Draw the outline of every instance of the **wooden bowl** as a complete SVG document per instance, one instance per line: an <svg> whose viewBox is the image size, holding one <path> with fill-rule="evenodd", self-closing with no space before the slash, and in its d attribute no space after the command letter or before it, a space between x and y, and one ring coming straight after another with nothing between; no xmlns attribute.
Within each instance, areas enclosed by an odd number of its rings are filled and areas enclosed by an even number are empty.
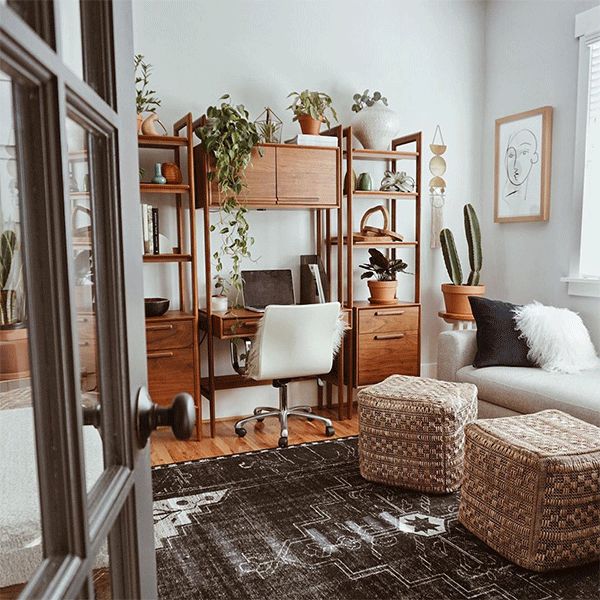
<svg viewBox="0 0 600 600"><path fill-rule="evenodd" d="M146 318L153 317L162 316L169 310L170 300L165 298L144 298L145 306L145 314Z"/></svg>

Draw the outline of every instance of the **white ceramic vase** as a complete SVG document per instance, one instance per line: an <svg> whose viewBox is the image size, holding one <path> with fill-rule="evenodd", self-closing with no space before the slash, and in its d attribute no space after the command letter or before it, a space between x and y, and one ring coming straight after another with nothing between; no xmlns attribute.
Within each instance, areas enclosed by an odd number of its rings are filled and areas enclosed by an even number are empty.
<svg viewBox="0 0 600 600"><path fill-rule="evenodd" d="M389 149L392 138L396 136L400 127L400 121L397 113L379 102L370 107L366 107L356 114L353 120L352 125L353 134L365 149L385 150Z"/></svg>

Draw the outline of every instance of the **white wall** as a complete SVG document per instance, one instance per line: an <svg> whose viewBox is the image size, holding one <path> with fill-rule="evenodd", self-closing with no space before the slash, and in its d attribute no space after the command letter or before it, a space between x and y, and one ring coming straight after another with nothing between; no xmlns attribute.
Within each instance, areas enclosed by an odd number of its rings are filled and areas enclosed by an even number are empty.
<svg viewBox="0 0 600 600"><path fill-rule="evenodd" d="M182 1L154 2L134 0L135 49L154 65L152 85L163 101L160 114L167 127L187 110L198 116L224 92L230 92L236 103L244 103L254 118L269 104L285 122L284 137L291 137L298 129L292 122L286 97L290 91L311 88L331 93L342 123L351 122L351 95L366 88L381 90L401 117L404 133L422 129L425 143L423 190L428 183L428 146L437 123L441 125L447 146L447 224L455 229L462 252L462 204L478 201L480 188L481 125L483 92L484 3L467 1L360 1L352 0L290 1L274 0ZM299 254L311 252L310 217L306 211L251 213L252 235L258 240L253 252L262 268L297 267ZM428 249L430 208L425 195L423 210L422 282L423 286L423 361L426 367L435 362L437 333L445 327L436 314L443 307L439 287L446 277L440 252ZM221 392L217 400L218 416L244 413L273 393L266 388ZM171 279L164 274L157 277L158 265L146 265L147 294L171 293ZM291 392L297 400L312 401L315 396L313 387L304 383L301 394ZM219 344L220 372L230 372L225 344ZM366 297L366 284L357 281L356 288Z"/></svg>
<svg viewBox="0 0 600 600"><path fill-rule="evenodd" d="M580 200L573 197L573 161L575 138L578 44L574 36L574 18L577 13L598 5L598 1L557 0L517 1L496 1L487 3L485 21L485 106L483 120L481 216L485 258L484 270L489 296L517 302L529 302L535 299L545 303L569 307L579 312L590 329L596 345L600 350L600 299L569 296L561 277L569 275L569 261L576 239L576 218L580 210ZM554 106L550 221L544 223L493 224L494 122L497 118L545 105Z"/></svg>

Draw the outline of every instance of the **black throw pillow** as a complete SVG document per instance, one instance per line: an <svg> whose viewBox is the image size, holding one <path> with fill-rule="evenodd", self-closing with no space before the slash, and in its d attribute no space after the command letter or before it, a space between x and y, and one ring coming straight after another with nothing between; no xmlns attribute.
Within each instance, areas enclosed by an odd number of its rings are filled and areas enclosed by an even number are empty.
<svg viewBox="0 0 600 600"><path fill-rule="evenodd" d="M527 357L528 347L524 339L520 338L520 331L516 329L514 310L519 306L506 302L493 300L475 296L468 296L477 327L477 352L473 364L476 368L495 366L531 367L535 366Z"/></svg>

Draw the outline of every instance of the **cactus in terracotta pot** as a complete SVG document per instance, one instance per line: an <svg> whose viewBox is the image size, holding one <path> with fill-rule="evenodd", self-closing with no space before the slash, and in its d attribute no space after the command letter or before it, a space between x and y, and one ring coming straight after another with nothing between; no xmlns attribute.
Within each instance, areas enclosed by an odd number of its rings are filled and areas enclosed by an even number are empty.
<svg viewBox="0 0 600 600"><path fill-rule="evenodd" d="M15 311L16 295L15 290L6 288L10 275L13 264L17 241L15 232L11 230L5 230L0 235L0 325L8 325L15 322Z"/></svg>

